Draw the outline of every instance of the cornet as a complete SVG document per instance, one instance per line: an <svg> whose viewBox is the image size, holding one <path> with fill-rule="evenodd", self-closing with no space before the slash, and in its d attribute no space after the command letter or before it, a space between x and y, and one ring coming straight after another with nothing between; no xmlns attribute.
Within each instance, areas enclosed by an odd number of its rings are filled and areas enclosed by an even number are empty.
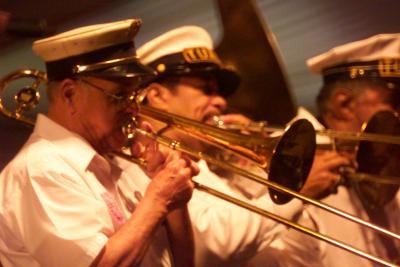
<svg viewBox="0 0 400 267"><path fill-rule="evenodd" d="M228 149L258 163L265 170L269 172L269 178L277 179L275 182L248 172L229 163L220 161L202 152L194 150L176 141L135 127L133 119L123 127L126 136L133 136L137 134L146 136L161 144L188 154L196 158L201 159L225 169L267 186L272 189L272 199L278 203L285 203L295 197L364 226L396 239L400 240L400 236L396 234L322 203L308 198L298 193L302 186L311 166L315 148L315 133L309 122L301 120L290 126L280 138L269 139L244 136L197 122L175 115L160 111L156 109L139 105L139 117L150 118L161 121L168 125L201 139L211 142L224 149ZM359 250L332 238L302 226L245 202L195 182L196 188L207 192L218 197L302 232L346 250L350 252L385 266L398 266ZM39 98L37 90L38 84L46 81L45 73L32 70L22 70L10 74L0 81L0 98L4 93L6 85L16 79L27 77L35 78L34 86L22 88L24 97L16 97L17 108L15 112L7 111L0 100L0 111L7 117L33 125L33 121L23 117L23 112L36 106ZM288 179L291 189L279 184L282 177L295 178L293 182ZM132 159L128 154L116 153L125 158ZM263 150L266 154L259 156Z"/></svg>

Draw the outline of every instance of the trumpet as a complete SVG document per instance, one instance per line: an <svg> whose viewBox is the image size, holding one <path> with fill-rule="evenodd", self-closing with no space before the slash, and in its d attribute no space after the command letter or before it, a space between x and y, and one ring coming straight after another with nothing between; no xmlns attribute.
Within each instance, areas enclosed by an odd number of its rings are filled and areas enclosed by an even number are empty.
<svg viewBox="0 0 400 267"><path fill-rule="evenodd" d="M310 123L304 120L295 123L279 138L268 139L264 138L251 138L238 134L228 132L217 127L207 125L149 107L138 104L139 108L138 116L145 118L150 118L164 122L171 127L175 127L194 136L204 139L210 142L216 142L218 146L248 156L250 160L256 161L269 173L269 177L275 177L276 182L268 180L226 162L219 161L211 156L195 150L179 142L136 127L134 117L122 128L128 137L136 135L142 135L152 139L159 143L225 169L239 174L279 192L279 194L271 198L278 203L285 203L294 197L316 206L388 236L400 240L400 236L394 233L327 205L309 198L298 193L304 181L301 177L308 175L315 149L315 133ZM335 239L300 225L267 211L201 184L195 182L196 188L283 224L350 252L385 266L393 267L397 265L376 257ZM28 95L22 98L22 104L17 100L17 107L15 112L8 111L0 104L0 111L7 117L31 124L35 124L23 116L23 112L33 107L38 94L35 88L23 91ZM32 70L22 70L10 74L0 81L0 97L4 94L5 86L15 79L26 77L33 77L37 74L40 81L46 74ZM300 180L290 182L295 188L288 188L281 185L279 179L291 173ZM128 155L117 152L118 156L137 162ZM268 151L266 155L260 157L257 151ZM290 195L284 199L279 195ZM307 158L311 156L311 161ZM257 149L254 151L250 148Z"/></svg>

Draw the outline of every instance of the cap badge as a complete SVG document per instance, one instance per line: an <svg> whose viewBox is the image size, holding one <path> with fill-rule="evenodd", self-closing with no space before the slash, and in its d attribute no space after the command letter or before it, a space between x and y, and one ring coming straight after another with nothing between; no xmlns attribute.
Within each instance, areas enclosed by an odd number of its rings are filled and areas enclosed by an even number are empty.
<svg viewBox="0 0 400 267"><path fill-rule="evenodd" d="M381 59L380 61L379 59L378 67L379 73L381 77L400 77L400 60L398 59Z"/></svg>
<svg viewBox="0 0 400 267"><path fill-rule="evenodd" d="M213 50L209 49L205 47L196 47L194 48L187 48L182 51L182 54L184 58L187 63L193 63L210 62L214 63L219 64L221 63L218 57Z"/></svg>
<svg viewBox="0 0 400 267"><path fill-rule="evenodd" d="M156 69L158 73L163 73L166 69L166 68L165 64L161 63L157 65Z"/></svg>

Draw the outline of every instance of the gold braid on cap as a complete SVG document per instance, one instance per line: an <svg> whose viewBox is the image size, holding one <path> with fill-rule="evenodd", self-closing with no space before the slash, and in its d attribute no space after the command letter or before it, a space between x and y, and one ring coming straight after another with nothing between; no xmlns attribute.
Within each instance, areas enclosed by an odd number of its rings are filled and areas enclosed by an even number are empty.
<svg viewBox="0 0 400 267"><path fill-rule="evenodd" d="M322 73L324 77L325 82L330 82L338 80L352 79L371 78L400 78L400 59L387 58L373 61L347 63L334 66L323 70Z"/></svg>
<svg viewBox="0 0 400 267"><path fill-rule="evenodd" d="M195 47L191 48L187 48L182 51L182 55L186 62L189 63L196 63L207 62L214 63L220 66L221 62L221 61L217 55L214 51L208 48L204 47Z"/></svg>

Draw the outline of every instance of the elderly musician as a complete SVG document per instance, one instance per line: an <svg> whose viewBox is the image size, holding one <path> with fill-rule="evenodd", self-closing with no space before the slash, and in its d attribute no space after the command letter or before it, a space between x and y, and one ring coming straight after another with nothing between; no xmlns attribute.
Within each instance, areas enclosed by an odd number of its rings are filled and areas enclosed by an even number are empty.
<svg viewBox="0 0 400 267"><path fill-rule="evenodd" d="M311 71L323 76L323 85L317 98L318 109L321 120L327 128L339 131L348 131L359 132L364 122L368 121L377 111L386 110L393 111L398 110L400 102L400 34L381 34L362 40L349 43L333 48L327 52L309 59L307 63ZM399 252L400 246L388 238L384 238L350 222L336 218L322 211L317 211L328 233L333 233L335 237L370 253L395 262L399 262ZM398 217L399 205L397 200L393 200L383 207L372 209L367 204L362 202L354 188L346 186L339 186L338 193L327 197L324 201L336 207L398 233L400 232L400 223ZM374 266L371 262L340 250L329 245L324 261L327 266Z"/></svg>
<svg viewBox="0 0 400 267"><path fill-rule="evenodd" d="M149 167L145 171L152 178L143 180L141 175L128 175L107 154L120 150L126 143L126 137L121 128L127 120L136 114L137 108L131 97L142 83L153 76L154 72L140 63L136 57L133 39L141 24L140 20L130 19L122 21L79 28L37 41L33 45L33 50L45 61L47 70L49 107L47 115L39 114L32 135L17 155L0 174L0 258L4 267L15 266L153 266L193 266L193 240L186 205L192 194L193 186L190 178L198 173L198 167L188 159L172 151L159 149L150 143L144 154Z"/></svg>
<svg viewBox="0 0 400 267"><path fill-rule="evenodd" d="M213 43L208 33L202 28L195 26L184 26L165 33L146 43L138 49L138 54L142 62L154 68L158 74L157 79L148 85L146 97L144 103L152 107L204 123L212 123L214 116L220 116L226 121L235 121L243 116L236 114L223 114L227 106L225 98L234 92L239 82L239 77L237 73L222 63L213 49ZM311 238L309 239L300 234L287 235L287 229L279 228L270 220L237 207L232 204L201 192L195 192L189 204L189 210L195 234L196 248L196 260L197 266L244 266L260 251L268 251L268 255L256 266L320 266L322 249L321 243ZM265 192L262 197L263 203L261 207L292 219L298 219L311 228L319 228L318 223L308 213L304 213L300 202L293 200L289 204L281 206L275 206ZM210 170L206 163L201 159L198 163L200 168L200 174L196 177L196 181L241 199L247 198L230 186L226 179L223 179ZM165 134L193 147L204 150L204 144L171 128L163 128L163 124L151 123ZM254 200L253 205L260 202Z"/></svg>

